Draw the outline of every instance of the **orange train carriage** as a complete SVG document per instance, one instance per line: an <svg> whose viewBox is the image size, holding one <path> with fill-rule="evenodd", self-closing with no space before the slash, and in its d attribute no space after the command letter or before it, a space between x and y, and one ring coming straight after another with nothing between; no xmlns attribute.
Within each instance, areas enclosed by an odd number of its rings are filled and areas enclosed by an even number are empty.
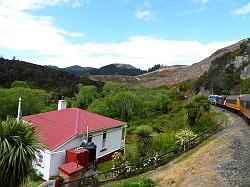
<svg viewBox="0 0 250 187"><path fill-rule="evenodd" d="M217 96L215 104L219 104L223 106L223 104L226 108L239 112L245 116L249 121L250 123L250 94L245 94L243 95L239 95L223 97L224 96ZM221 97L221 101L220 103L218 97ZM224 100L224 105L223 103ZM210 97L209 98L210 100Z"/></svg>
<svg viewBox="0 0 250 187"><path fill-rule="evenodd" d="M240 110L243 115L250 120L250 94L245 94L241 96L240 97Z"/></svg>
<svg viewBox="0 0 250 187"><path fill-rule="evenodd" d="M225 105L225 106L236 111L240 111L240 96L228 96L227 98L226 96Z"/></svg>

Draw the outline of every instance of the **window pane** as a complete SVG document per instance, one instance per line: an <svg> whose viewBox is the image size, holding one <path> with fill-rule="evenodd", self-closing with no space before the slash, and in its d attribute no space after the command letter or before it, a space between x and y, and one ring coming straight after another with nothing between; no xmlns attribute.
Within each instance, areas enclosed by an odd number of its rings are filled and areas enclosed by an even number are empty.
<svg viewBox="0 0 250 187"><path fill-rule="evenodd" d="M88 142L92 142L92 135L89 135L88 138Z"/></svg>
<svg viewBox="0 0 250 187"><path fill-rule="evenodd" d="M107 140L106 139L107 133L105 131L103 134L103 139Z"/></svg>
<svg viewBox="0 0 250 187"><path fill-rule="evenodd" d="M125 128L123 128L122 131L122 140L126 139L125 138Z"/></svg>

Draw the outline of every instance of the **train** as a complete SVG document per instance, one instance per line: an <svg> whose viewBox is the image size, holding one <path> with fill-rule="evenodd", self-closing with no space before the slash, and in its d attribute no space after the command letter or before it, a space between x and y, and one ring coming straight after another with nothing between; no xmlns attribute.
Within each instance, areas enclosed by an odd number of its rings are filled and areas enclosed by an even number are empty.
<svg viewBox="0 0 250 187"><path fill-rule="evenodd" d="M214 104L219 106L224 107L231 110L242 114L248 121L249 124L250 120L250 94L245 94L241 95L234 95L230 96L218 95L211 95L208 97L210 101Z"/></svg>

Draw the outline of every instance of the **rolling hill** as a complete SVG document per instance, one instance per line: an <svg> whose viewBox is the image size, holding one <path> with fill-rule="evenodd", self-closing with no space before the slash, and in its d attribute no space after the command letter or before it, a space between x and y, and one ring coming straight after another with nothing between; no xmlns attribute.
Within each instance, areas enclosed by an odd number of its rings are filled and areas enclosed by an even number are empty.
<svg viewBox="0 0 250 187"><path fill-rule="evenodd" d="M10 87L12 83L16 80L23 81L27 82L31 88L43 89L50 92L54 92L54 94L58 96L62 95L67 96L71 96L77 92L77 85L81 83L85 85L96 85L98 88L103 86L103 83L96 82L91 80L82 79L75 75L66 72L60 69L53 67L53 68L45 66L38 65L22 61L16 60L11 60L0 58L0 87L6 88Z"/></svg>
<svg viewBox="0 0 250 187"><path fill-rule="evenodd" d="M231 53L235 53L236 55L234 58L238 55L239 56L243 54L237 54L237 52L244 48L244 53L246 53L246 49L245 45L249 44L250 39L248 38L240 41L234 44L224 48L220 49L214 53L210 56L201 61L190 66L171 66L163 67L155 71L141 75L135 76L134 77L130 76L117 76L99 75L101 76L96 75L92 75L91 78L92 80L105 81L103 82L110 81L125 82L131 87L135 87L141 84L151 87L170 86L180 82L189 80L196 81L200 77L206 72L209 71L212 64L216 64L223 60L225 54ZM199 85L202 86L202 84Z"/></svg>

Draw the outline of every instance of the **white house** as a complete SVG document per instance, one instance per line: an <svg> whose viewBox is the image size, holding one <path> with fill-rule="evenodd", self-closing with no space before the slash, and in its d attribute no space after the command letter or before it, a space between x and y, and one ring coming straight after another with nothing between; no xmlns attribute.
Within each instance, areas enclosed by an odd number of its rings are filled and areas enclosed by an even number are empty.
<svg viewBox="0 0 250 187"><path fill-rule="evenodd" d="M39 132L41 141L47 147L42 152L37 154L37 161L33 161L33 167L43 174L44 179L48 180L50 176L58 175L58 168L60 165L65 163L66 150L80 146L83 141L87 138L97 145L96 154L97 162L100 163L110 160L114 152L119 151L124 153L125 149L125 141L126 123L107 117L76 108L70 108L66 109L66 102L60 99L58 107L58 111L47 112L34 115L26 116L22 118L24 121L28 121L34 124Z"/></svg>

